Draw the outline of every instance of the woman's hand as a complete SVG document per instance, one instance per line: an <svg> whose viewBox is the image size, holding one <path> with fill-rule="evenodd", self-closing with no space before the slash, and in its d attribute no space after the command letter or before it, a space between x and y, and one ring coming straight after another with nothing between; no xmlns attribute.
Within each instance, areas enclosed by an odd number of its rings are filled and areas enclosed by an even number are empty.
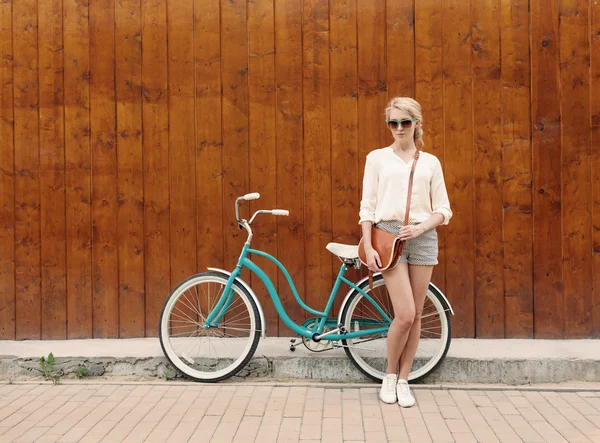
<svg viewBox="0 0 600 443"><path fill-rule="evenodd" d="M365 251L367 262L368 268L373 272L380 272L381 262L381 260L377 252L373 247L365 249Z"/></svg>
<svg viewBox="0 0 600 443"><path fill-rule="evenodd" d="M425 232L423 228L419 225L410 225L406 226L401 226L399 230L399 236L402 241L413 239L417 237Z"/></svg>

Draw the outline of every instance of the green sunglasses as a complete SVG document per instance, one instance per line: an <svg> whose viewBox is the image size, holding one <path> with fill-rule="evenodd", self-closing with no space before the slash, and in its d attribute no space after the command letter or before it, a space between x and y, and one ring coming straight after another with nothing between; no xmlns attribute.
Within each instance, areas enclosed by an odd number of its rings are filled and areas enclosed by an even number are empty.
<svg viewBox="0 0 600 443"><path fill-rule="evenodd" d="M418 119L413 117L413 118L408 119L396 120L387 120L387 124L388 128L392 130L397 130L400 126L404 129L409 129L412 125L413 122L417 120Z"/></svg>

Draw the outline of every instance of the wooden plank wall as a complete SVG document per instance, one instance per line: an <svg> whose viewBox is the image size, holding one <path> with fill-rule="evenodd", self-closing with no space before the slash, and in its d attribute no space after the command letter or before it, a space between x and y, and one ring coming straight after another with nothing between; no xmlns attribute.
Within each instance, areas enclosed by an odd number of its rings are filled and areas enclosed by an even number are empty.
<svg viewBox="0 0 600 443"><path fill-rule="evenodd" d="M108 0L89 2L70 0L4 0L0 6L0 339L52 339L156 336L159 311L171 288L184 278L209 266L231 268L246 236L234 226L233 199L248 192L261 192L262 199L242 206L243 217L258 208L289 208L290 218L257 218L254 245L278 256L288 267L302 298L315 308L322 308L340 262L323 249L329 241L358 242L358 211L365 154L392 141L381 117L388 99L400 95L415 97L423 106L426 149L441 160L454 215L450 225L439 229L440 262L432 278L454 304L454 336L563 338L600 337L600 236L600 6L591 0L372 0ZM258 258L277 285L291 317L300 322L306 318L276 267ZM266 310L268 335L288 335L259 280L248 276ZM365 274L351 271L352 279Z"/></svg>

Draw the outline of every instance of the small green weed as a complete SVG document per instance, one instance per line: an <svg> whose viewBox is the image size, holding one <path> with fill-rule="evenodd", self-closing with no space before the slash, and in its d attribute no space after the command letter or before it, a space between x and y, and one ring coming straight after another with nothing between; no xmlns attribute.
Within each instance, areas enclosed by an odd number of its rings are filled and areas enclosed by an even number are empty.
<svg viewBox="0 0 600 443"><path fill-rule="evenodd" d="M54 357L52 352L48 354L47 360L43 355L40 359L40 362L44 376L46 380L52 380L53 384L56 385L60 384L61 378L63 374L61 370L54 367Z"/></svg>
<svg viewBox="0 0 600 443"><path fill-rule="evenodd" d="M87 376L89 373L88 369L85 366L79 365L74 369L74 375L75 373L76 377L80 379Z"/></svg>

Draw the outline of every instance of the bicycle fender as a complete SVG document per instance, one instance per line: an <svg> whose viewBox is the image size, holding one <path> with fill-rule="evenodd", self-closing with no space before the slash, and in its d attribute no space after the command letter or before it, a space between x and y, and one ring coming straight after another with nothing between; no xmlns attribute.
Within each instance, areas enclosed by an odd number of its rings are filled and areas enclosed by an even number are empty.
<svg viewBox="0 0 600 443"><path fill-rule="evenodd" d="M266 325L264 313L262 306L258 298L254 292L248 284L244 281L239 278L236 278L236 282L240 283L248 292L255 302L258 310L261 322L261 337L264 338L266 337ZM217 268L209 267L207 269L211 271L221 273L226 275L229 277L232 272Z"/></svg>
<svg viewBox="0 0 600 443"><path fill-rule="evenodd" d="M430 288L431 286L433 290L436 291L439 296L441 296L441 297L447 305L452 315L455 315L452 307L449 301L445 295L437 286L430 282Z"/></svg>
<svg viewBox="0 0 600 443"><path fill-rule="evenodd" d="M438 294L443 300L446 304L452 315L455 315L450 303L447 298L440 289L432 283L430 283L430 288ZM350 289L347 294L343 300L341 304L339 313L338 318L338 324L342 323L342 314L347 303L350 297L355 290L351 288ZM368 282L369 277L367 276L362 279L356 283L356 286L360 287L363 283ZM381 273L374 273L372 278L374 278Z"/></svg>

